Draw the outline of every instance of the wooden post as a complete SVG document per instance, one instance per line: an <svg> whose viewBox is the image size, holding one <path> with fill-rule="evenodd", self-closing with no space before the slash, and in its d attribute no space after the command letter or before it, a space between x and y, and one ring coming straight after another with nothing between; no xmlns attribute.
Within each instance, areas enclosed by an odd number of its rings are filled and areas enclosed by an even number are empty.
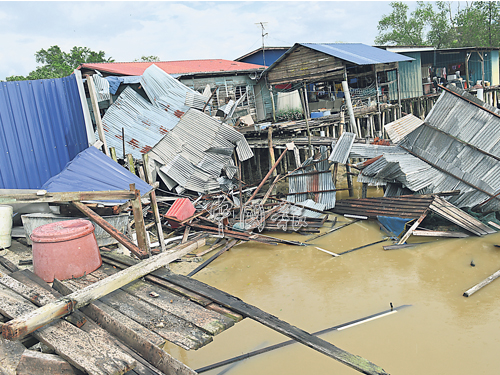
<svg viewBox="0 0 500 375"><path fill-rule="evenodd" d="M132 174L135 174L135 169L134 160L132 154L127 154L127 158L128 164L129 169Z"/></svg>
<svg viewBox="0 0 500 375"><path fill-rule="evenodd" d="M276 109L274 99L272 88L272 86L271 84L269 91L270 89L271 102L272 106L272 110L273 122L276 122Z"/></svg>
<svg viewBox="0 0 500 375"><path fill-rule="evenodd" d="M55 320L69 314L78 309L87 305L93 301L102 297L168 264L186 254L204 245L206 240L203 238L178 246L170 252L157 255L97 282L87 287L30 312L12 320L2 326L2 335L9 340L15 340L20 339Z"/></svg>
<svg viewBox="0 0 500 375"><path fill-rule="evenodd" d="M156 225L158 238L162 252L166 250L166 246L164 242L164 235L159 211L156 197L156 193L154 189L150 192L151 206L153 210L155 223ZM145 174L146 181L149 185L153 183L152 175L149 164L149 154L143 154L142 157Z"/></svg>
<svg viewBox="0 0 500 375"><path fill-rule="evenodd" d="M367 183L363 183L362 186L362 198L367 198L367 191L368 185Z"/></svg>
<svg viewBox="0 0 500 375"><path fill-rule="evenodd" d="M401 95L400 91L401 91L400 79L399 68L396 69L397 85L397 89L398 107L398 113L397 118L401 118L402 117L401 100Z"/></svg>
<svg viewBox="0 0 500 375"><path fill-rule="evenodd" d="M466 77L467 89L470 89L469 74L469 68L468 64L471 54L472 53L468 52L466 54L465 67L466 73Z"/></svg>
<svg viewBox="0 0 500 375"><path fill-rule="evenodd" d="M94 84L93 79L91 75L87 75L86 77L93 110L95 120L100 140L103 142L104 151L107 156L111 156L107 145L103 127L99 109L98 101Z"/></svg>
<svg viewBox="0 0 500 375"><path fill-rule="evenodd" d="M341 111L340 114L340 120L339 131L338 138L340 138L340 137L344 132L345 120L345 116L344 111Z"/></svg>
<svg viewBox="0 0 500 375"><path fill-rule="evenodd" d="M351 172L350 167L348 164L345 164L345 168L347 173L346 175L348 187L350 197L353 197L353 192L352 177L350 173ZM348 161L349 163L349 160Z"/></svg>
<svg viewBox="0 0 500 375"><path fill-rule="evenodd" d="M272 126L271 124L268 128L268 142L270 167L272 167L276 162L275 163L275 158L273 146L272 133ZM275 173L273 169L273 177L276 176L276 171Z"/></svg>
<svg viewBox="0 0 500 375"><path fill-rule="evenodd" d="M150 246L147 237L142 209L142 204L141 200L140 191L135 189L135 184L130 184L130 190L135 193L135 198L131 199L131 204L133 212L135 224L136 235L137 239L138 247L145 250L148 254L148 256L151 256Z"/></svg>
<svg viewBox="0 0 500 375"><path fill-rule="evenodd" d="M306 86L305 82L301 92L302 94L301 96L304 114L306 125L306 127L308 138L309 158L313 156L313 152L311 144L311 134L309 124L309 115L306 100L307 102L306 90L305 88Z"/></svg>
<svg viewBox="0 0 500 375"><path fill-rule="evenodd" d="M116 163L117 161L116 149L114 147L110 147L110 151L111 157Z"/></svg>

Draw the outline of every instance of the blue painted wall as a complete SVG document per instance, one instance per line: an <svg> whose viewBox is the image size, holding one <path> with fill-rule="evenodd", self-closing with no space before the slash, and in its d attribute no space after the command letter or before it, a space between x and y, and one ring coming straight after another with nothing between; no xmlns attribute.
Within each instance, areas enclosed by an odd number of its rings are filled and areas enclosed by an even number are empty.
<svg viewBox="0 0 500 375"><path fill-rule="evenodd" d="M88 147L85 123L75 76L56 79L26 81L0 82L0 188L19 189L38 189L51 177L58 173L80 152Z"/></svg>

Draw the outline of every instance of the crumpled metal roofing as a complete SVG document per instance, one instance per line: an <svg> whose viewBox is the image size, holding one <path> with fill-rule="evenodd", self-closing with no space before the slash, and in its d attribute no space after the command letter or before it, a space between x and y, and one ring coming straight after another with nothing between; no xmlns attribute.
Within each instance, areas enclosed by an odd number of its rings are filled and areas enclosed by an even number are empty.
<svg viewBox="0 0 500 375"><path fill-rule="evenodd" d="M328 160L327 160L294 172L288 177L289 185L289 193L298 193L305 192L302 194L287 195L287 201L295 203L299 203L311 198L317 203L324 204L326 210L335 207L336 196L335 188L331 173ZM321 155L319 160L327 158L328 154L326 146L321 146L320 151ZM312 157L303 162L302 166L307 166L314 162ZM310 191L315 191L315 193L307 193ZM308 174L312 172L317 172L319 173ZM318 191L327 191L325 192L316 192Z"/></svg>
<svg viewBox="0 0 500 375"><path fill-rule="evenodd" d="M396 143L400 142L404 137L420 126L425 122L414 115L410 114L385 125L384 127L388 135L393 142Z"/></svg>
<svg viewBox="0 0 500 375"><path fill-rule="evenodd" d="M182 117L179 122L149 153L151 159L162 165L160 176L171 189L173 181L184 189L205 193L211 192L220 188L218 180L223 168L231 178L237 170L227 149L234 149L235 145L239 160L243 161L252 157L253 153L244 136L233 128L195 109L189 109ZM171 179L165 181L164 175Z"/></svg>
<svg viewBox="0 0 500 375"><path fill-rule="evenodd" d="M323 214L313 211L307 209L302 207L296 206L291 206L289 212L291 214L297 216L303 216L311 218L320 218ZM298 204L311 208L319 210L325 210L325 204L320 203L316 203L313 199L308 199L303 202L295 202Z"/></svg>
<svg viewBox="0 0 500 375"><path fill-rule="evenodd" d="M102 121L108 147L114 147L120 157L123 153L122 128L124 129L125 137L125 151L132 154L134 158L141 159L142 155L152 149L153 146L160 141L163 136L177 124L180 119L170 112L164 111L154 106L146 100L134 90L130 87L126 87L125 89L107 111L102 119Z"/></svg>
<svg viewBox="0 0 500 375"><path fill-rule="evenodd" d="M101 75L96 74L92 76L95 87L98 100L98 102L109 100L111 96L110 93L110 86L108 80L104 79Z"/></svg>
<svg viewBox="0 0 500 375"><path fill-rule="evenodd" d="M332 143L332 152L328 160L334 163L338 163L345 164L349 157L350 152L356 136L356 134L348 132L344 132L335 144L334 146Z"/></svg>
<svg viewBox="0 0 500 375"><path fill-rule="evenodd" d="M415 59L406 56L375 47L359 43L298 43L301 45L313 49L358 65L366 65L379 64L403 61L411 61Z"/></svg>
<svg viewBox="0 0 500 375"><path fill-rule="evenodd" d="M151 186L110 158L96 148L91 146L77 155L74 159L69 162L61 172L48 180L41 188L51 192L63 192L96 191L129 190L129 184L134 183L137 189L140 190L141 195L147 194L152 188ZM108 202L125 202L116 200Z"/></svg>
<svg viewBox="0 0 500 375"><path fill-rule="evenodd" d="M484 202L500 192L500 117L493 108L489 107L494 113L487 112L486 107L473 104L484 104L461 90L452 89L444 91L425 120L425 124L420 126L408 134L400 141L400 145L416 155L399 155L395 158L387 155L366 167L358 177L358 181L363 182L363 176L388 182L399 182L409 189L426 193L454 190L461 190L460 195L448 197L448 201L459 207L472 207ZM483 211L500 210L500 201L494 198L482 206ZM477 188L489 193L485 194ZM464 98L473 102L467 102Z"/></svg>

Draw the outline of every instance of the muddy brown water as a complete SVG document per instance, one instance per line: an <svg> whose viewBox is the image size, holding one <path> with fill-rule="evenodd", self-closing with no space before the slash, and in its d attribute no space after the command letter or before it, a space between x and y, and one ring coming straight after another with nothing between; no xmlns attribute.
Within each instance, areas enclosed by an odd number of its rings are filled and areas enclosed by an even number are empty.
<svg viewBox="0 0 500 375"><path fill-rule="evenodd" d="M384 251L382 247L390 242L374 245L336 258L317 250L315 246L337 253L382 239L384 235L374 221L362 221L313 241L314 246L300 247L283 245L273 246L251 243L239 245L223 255L194 277L199 280L232 294L308 332L314 332L386 310L391 306L412 305L393 314L346 329L325 334L322 338L343 349L366 358L385 369L390 374L414 375L471 374L495 374L499 372L500 358L500 280L496 280L469 298L462 297L463 292L500 269L500 249L493 246L500 243L500 233L481 238L473 237L462 239L427 239L425 243L412 248ZM358 372L301 344L295 344L210 371L205 374L338 374L354 374ZM247 318L216 337L211 344L196 351L186 351L168 343L165 348L173 356L195 369L289 339L251 319ZM304 241L308 236L272 232L282 238ZM349 220L338 216L338 225ZM422 238L413 238L408 242L423 242ZM330 229L330 223L326 223L322 231ZM377 191L371 190L369 196L378 195ZM471 259L477 265L471 268Z"/></svg>

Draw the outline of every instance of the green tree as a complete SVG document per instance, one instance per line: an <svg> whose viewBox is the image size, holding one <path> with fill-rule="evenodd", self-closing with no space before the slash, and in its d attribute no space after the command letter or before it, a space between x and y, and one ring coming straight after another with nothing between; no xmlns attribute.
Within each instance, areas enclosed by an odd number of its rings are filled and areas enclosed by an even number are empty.
<svg viewBox="0 0 500 375"><path fill-rule="evenodd" d="M465 47L498 47L500 44L500 3L496 1L488 2L479 1L473 2L469 6L457 13L456 20L458 35L458 45Z"/></svg>
<svg viewBox="0 0 500 375"><path fill-rule="evenodd" d="M375 43L381 45L391 44L400 45L424 45L424 29L426 22L427 13L424 2L418 2L418 8L408 16L409 6L403 2L391 2L392 12L388 15L383 16L378 25L379 34L375 39Z"/></svg>
<svg viewBox="0 0 500 375"><path fill-rule="evenodd" d="M86 47L74 47L67 53L61 50L59 46L55 45L50 47L46 50L42 49L35 53L35 58L37 63L43 64L42 66L38 66L35 70L29 73L26 77L22 76L11 76L6 78L7 81L30 80L56 78L64 77L70 75L80 64L85 63L115 62L112 58L106 58L104 51L95 52Z"/></svg>
<svg viewBox="0 0 500 375"><path fill-rule="evenodd" d="M134 60L132 61L136 62L156 62L160 61L160 58L157 56L152 55L148 56L140 56L142 57Z"/></svg>
<svg viewBox="0 0 500 375"><path fill-rule="evenodd" d="M453 47L458 43L455 22L452 13L451 4L441 1L435 3L437 9L435 11L430 3L425 7L426 17L429 29L426 38L426 44L439 48L448 48Z"/></svg>

